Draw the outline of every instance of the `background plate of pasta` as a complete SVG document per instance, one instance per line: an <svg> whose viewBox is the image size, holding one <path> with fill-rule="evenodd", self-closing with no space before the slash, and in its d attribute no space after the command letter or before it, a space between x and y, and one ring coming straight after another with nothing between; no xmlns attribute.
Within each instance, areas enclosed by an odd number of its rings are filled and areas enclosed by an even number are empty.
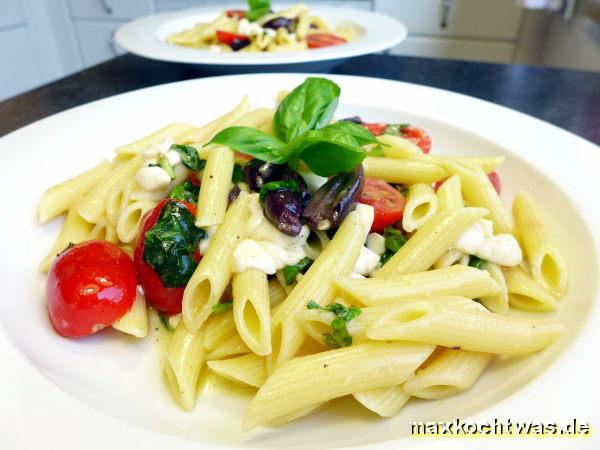
<svg viewBox="0 0 600 450"><path fill-rule="evenodd" d="M246 3L226 10L221 7L206 7L154 15L134 21L123 26L116 32L116 39L120 46L135 54L155 59L211 66L273 66L282 68L300 64L311 64L316 68L325 68L351 57L384 50L397 44L406 37L406 28L396 20L376 13L348 8L317 7L304 4L275 4L262 0L250 0Z"/></svg>
<svg viewBox="0 0 600 450"><path fill-rule="evenodd" d="M358 77L261 74L187 81L149 88L90 103L33 124L0 139L4 170L2 235L4 286L0 299L0 388L9 448L22 448L24 435L31 447L105 448L115 442L126 448L211 448L218 446L270 448L324 448L363 445L392 449L412 445L410 422L467 419L487 422L496 418L558 422L577 418L593 425L599 422L596 346L599 341L598 268L600 213L592 189L600 159L597 146L537 119L476 99L418 85ZM463 448L478 448L480 441L462 440Z"/></svg>

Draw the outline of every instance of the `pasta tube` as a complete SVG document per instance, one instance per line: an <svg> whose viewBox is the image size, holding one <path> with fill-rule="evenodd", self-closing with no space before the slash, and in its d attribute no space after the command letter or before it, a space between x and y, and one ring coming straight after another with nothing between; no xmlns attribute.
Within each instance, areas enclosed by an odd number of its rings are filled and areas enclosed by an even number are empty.
<svg viewBox="0 0 600 450"><path fill-rule="evenodd" d="M406 205L403 213L402 222L402 226L405 231L411 232L417 229L421 226L429 219L437 213L438 209L438 200L435 193L430 185L425 183L416 183L410 186Z"/></svg>
<svg viewBox="0 0 600 450"><path fill-rule="evenodd" d="M251 269L233 275L233 311L236 327L241 338L254 353L263 356L271 353L271 319L268 281L265 273L257 269Z"/></svg>
<svg viewBox="0 0 600 450"><path fill-rule="evenodd" d="M208 367L219 375L236 382L255 387L259 387L263 385L267 378L265 358L251 353L246 355L236 357L223 360L216 360L207 362Z"/></svg>
<svg viewBox="0 0 600 450"><path fill-rule="evenodd" d="M505 277L501 268L499 265L488 262L484 266L484 270L489 273L492 279L496 282L499 287L499 292L479 296L479 302L492 312L500 314L505 314L508 312L509 306L508 292L506 284Z"/></svg>
<svg viewBox="0 0 600 450"><path fill-rule="evenodd" d="M365 172L365 176L380 179L390 183L407 184L412 184L421 182L426 183L432 183L447 177L447 171L442 167L433 163L416 160L407 160L383 157L371 157L367 156L362 162Z"/></svg>
<svg viewBox="0 0 600 450"><path fill-rule="evenodd" d="M382 417L392 417L396 415L408 401L412 396L405 392L400 384L391 386L373 389L353 394L354 398L365 407Z"/></svg>
<svg viewBox="0 0 600 450"><path fill-rule="evenodd" d="M196 221L196 225L201 227L219 224L223 222L228 204L228 197L231 186L231 181L234 165L234 154L229 148L215 144L211 149L206 160L206 165L203 172L201 184L202 188L199 194Z"/></svg>
<svg viewBox="0 0 600 450"><path fill-rule="evenodd" d="M439 211L443 211L460 208L464 207L464 202L462 197L460 177L453 175L441 184L437 191L436 195L437 195Z"/></svg>
<svg viewBox="0 0 600 450"><path fill-rule="evenodd" d="M514 267L506 267L504 270L509 297L510 306L517 309L539 312L545 312L555 310L558 305L556 298L546 289L542 286L534 281L520 266Z"/></svg>
<svg viewBox="0 0 600 450"><path fill-rule="evenodd" d="M143 338L147 336L148 332L148 317L146 304L144 296L138 293L137 292L136 298L130 310L122 317L112 324L113 328L128 334L130 334L138 338Z"/></svg>
<svg viewBox="0 0 600 450"><path fill-rule="evenodd" d="M296 410L357 392L403 383L412 372L418 368L434 349L431 345L403 343L371 343L337 349L302 357L295 358L287 362L268 378L250 404L243 427L246 431Z"/></svg>

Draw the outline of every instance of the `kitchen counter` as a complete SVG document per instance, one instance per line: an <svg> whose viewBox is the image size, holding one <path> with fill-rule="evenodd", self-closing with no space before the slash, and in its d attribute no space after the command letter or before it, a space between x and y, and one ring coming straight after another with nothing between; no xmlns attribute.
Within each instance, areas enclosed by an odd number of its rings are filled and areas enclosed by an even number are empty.
<svg viewBox="0 0 600 450"><path fill-rule="evenodd" d="M385 78L437 87L487 100L528 114L564 128L595 143L600 145L600 74L595 73L512 65L505 65L381 55L369 55L352 59L337 67L331 73ZM154 61L131 55L124 55L0 103L0 136L45 117L88 102L121 93L154 85L206 76L203 72L192 66Z"/></svg>

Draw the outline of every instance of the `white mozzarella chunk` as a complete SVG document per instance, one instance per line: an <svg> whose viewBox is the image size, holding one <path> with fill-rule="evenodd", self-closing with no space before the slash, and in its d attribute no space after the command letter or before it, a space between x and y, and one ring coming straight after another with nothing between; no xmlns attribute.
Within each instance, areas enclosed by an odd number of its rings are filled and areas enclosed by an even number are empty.
<svg viewBox="0 0 600 450"><path fill-rule="evenodd" d="M384 253L386 249L384 236L378 233L373 232L367 235L366 244L365 244L368 249L380 256Z"/></svg>
<svg viewBox="0 0 600 450"><path fill-rule="evenodd" d="M171 180L170 176L161 167L155 166L148 167L143 167L138 170L135 176L136 181L145 191L154 191L167 188Z"/></svg>

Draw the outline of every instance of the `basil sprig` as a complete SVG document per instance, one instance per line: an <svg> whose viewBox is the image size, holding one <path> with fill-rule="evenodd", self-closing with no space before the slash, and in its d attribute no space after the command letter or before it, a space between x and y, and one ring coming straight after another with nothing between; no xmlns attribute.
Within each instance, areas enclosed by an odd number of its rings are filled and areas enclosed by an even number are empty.
<svg viewBox="0 0 600 450"><path fill-rule="evenodd" d="M338 348L352 345L353 339L347 329L347 324L362 313L362 309L355 307L347 307L337 303L333 303L326 306L322 307L317 303L311 300L307 305L307 309L319 309L332 312L336 317L330 325L333 331L332 333L323 333L322 338L325 344L333 348Z"/></svg>
<svg viewBox="0 0 600 450"><path fill-rule="evenodd" d="M188 168L194 171L199 171L204 169L206 161L199 158L198 151L194 147L186 145L174 144L169 149L177 151L181 159L182 164Z"/></svg>
<svg viewBox="0 0 600 450"><path fill-rule="evenodd" d="M368 130L352 122L339 122L328 125L338 104L340 89L335 83L324 78L310 78L306 79L302 84L294 89L280 104L274 116L273 125L276 138L254 128L239 126L227 128L214 136L210 143L220 144L242 153L248 154L260 160L279 164L286 163L294 169L301 160L316 174L322 176L330 176L337 173L351 170L358 166L367 155L361 145L379 142Z"/></svg>
<svg viewBox="0 0 600 450"><path fill-rule="evenodd" d="M222 302L215 304L212 308L212 314L215 315L220 314L227 311L233 307L233 301L224 301L226 302Z"/></svg>
<svg viewBox="0 0 600 450"><path fill-rule="evenodd" d="M197 204L198 200L200 186L196 186L188 180L183 183L175 186L169 194L169 198L172 198L184 201L190 203Z"/></svg>
<svg viewBox="0 0 600 450"><path fill-rule="evenodd" d="M380 258L382 265L386 263L406 242L406 239L403 235L400 230L392 226L391 226L384 229L385 247L385 251Z"/></svg>
<svg viewBox="0 0 600 450"><path fill-rule="evenodd" d="M205 231L196 227L194 222L195 218L184 205L176 201L168 201L163 207L156 223L146 234L143 258L156 272L165 287L178 287L185 286L191 277L198 263L193 257L198 248L199 241L205 237Z"/></svg>
<svg viewBox="0 0 600 450"><path fill-rule="evenodd" d="M314 262L311 258L305 257L297 263L293 265L288 265L284 267L283 272L284 277L286 285L292 284L296 279L297 275L301 273L304 274L312 264Z"/></svg>
<svg viewBox="0 0 600 450"><path fill-rule="evenodd" d="M270 12L270 0L248 0L249 11L246 12L245 17L250 21L254 21Z"/></svg>
<svg viewBox="0 0 600 450"><path fill-rule="evenodd" d="M487 261L476 256L472 255L470 255L468 265L471 267L482 270L487 262Z"/></svg>

